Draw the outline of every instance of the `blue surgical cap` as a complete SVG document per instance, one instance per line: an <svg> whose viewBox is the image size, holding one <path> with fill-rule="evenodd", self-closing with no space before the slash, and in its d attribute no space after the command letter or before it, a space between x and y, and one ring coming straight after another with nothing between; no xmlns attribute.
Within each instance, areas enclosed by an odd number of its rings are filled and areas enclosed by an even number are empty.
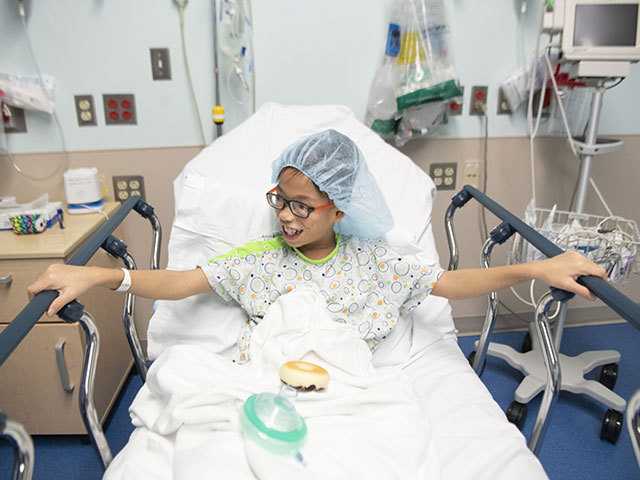
<svg viewBox="0 0 640 480"><path fill-rule="evenodd" d="M350 138L332 129L328 129L306 137L288 147L274 162L272 168L272 181L276 183L282 170L287 167L293 167L308 177L321 191L326 193L334 203L345 215L334 227L337 232L346 235L351 235L361 238L380 238L393 227L392 217L381 192L374 178L369 171L362 153Z"/></svg>

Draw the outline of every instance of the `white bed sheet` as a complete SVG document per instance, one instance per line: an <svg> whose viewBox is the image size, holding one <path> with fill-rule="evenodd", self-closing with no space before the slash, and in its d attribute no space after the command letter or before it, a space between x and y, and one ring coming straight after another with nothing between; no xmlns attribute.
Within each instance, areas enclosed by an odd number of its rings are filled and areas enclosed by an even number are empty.
<svg viewBox="0 0 640 480"><path fill-rule="evenodd" d="M535 480L548 478L540 462L527 447L525 438L515 426L508 422L504 413L493 399L490 393L472 369L458 346L454 335L450 335L430 345L417 359L404 368L411 379L423 410L428 417L428 422L434 430L433 439L441 467L441 478L461 480L465 479L482 480Z"/></svg>
<svg viewBox="0 0 640 480"><path fill-rule="evenodd" d="M489 392L472 370L458 346L454 334L448 336L432 344L412 357L412 361L404 367L410 377L422 408L432 429L432 438L441 471L440 478L463 480L513 480L540 480L548 478L540 463L527 447L525 439L515 426L509 423L502 411L492 398ZM173 447L173 438L160 436L143 428L136 428L128 443L109 468L107 478L112 479L128 478L147 479L171 479ZM227 472L211 471L223 476L230 475L234 478L253 478L243 461L242 443L239 436L221 445L219 453L226 459L237 458L240 464L238 470Z"/></svg>

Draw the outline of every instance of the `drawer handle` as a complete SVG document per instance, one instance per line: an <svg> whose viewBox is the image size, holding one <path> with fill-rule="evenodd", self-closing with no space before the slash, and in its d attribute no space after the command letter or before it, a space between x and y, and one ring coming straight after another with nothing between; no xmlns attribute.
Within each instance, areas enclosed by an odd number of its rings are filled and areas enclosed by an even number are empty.
<svg viewBox="0 0 640 480"><path fill-rule="evenodd" d="M11 274L8 274L0 276L0 285L8 287L12 284L13 279Z"/></svg>
<svg viewBox="0 0 640 480"><path fill-rule="evenodd" d="M74 385L70 383L69 374L65 359L65 354L64 352L66 340L60 339L55 347L56 362L60 377L60 379L63 389L67 392L72 392L74 388Z"/></svg>

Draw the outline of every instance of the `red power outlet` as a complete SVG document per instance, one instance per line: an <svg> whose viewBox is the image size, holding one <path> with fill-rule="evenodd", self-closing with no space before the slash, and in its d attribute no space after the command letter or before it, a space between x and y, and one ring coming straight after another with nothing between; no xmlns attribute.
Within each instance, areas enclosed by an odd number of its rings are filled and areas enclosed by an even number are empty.
<svg viewBox="0 0 640 480"><path fill-rule="evenodd" d="M135 98L133 94L104 94L103 99L105 118L105 123L108 125L136 125L137 121L135 101Z"/></svg>

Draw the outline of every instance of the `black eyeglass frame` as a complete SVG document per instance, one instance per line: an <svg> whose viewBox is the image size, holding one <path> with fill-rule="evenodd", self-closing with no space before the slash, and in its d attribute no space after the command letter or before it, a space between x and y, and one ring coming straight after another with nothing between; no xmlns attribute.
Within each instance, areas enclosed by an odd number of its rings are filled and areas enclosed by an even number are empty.
<svg viewBox="0 0 640 480"><path fill-rule="evenodd" d="M309 217L313 211L329 207L333 205L333 201L328 203L316 206L310 206L300 201L287 199L282 195L276 192L275 188L266 193L266 198L269 205L276 210L280 211L286 207L288 207L291 213L296 217L305 219ZM295 212L292 206L292 204L300 206L307 212L306 216ZM280 199L282 202L282 207L278 207L276 203Z"/></svg>

